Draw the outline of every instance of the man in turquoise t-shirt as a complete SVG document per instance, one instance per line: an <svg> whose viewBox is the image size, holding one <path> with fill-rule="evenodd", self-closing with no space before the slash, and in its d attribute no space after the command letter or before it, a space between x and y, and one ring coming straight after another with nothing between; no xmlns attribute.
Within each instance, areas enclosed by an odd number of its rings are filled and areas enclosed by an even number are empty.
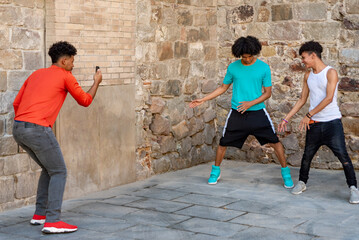
<svg viewBox="0 0 359 240"><path fill-rule="evenodd" d="M275 153L279 160L281 165L281 172L284 182L284 187L291 189L294 185L290 174L290 170L287 166L284 154L284 149L275 132L271 119L265 108L264 101L271 96L271 73L268 65L254 56L261 52L261 45L257 38L250 36L238 38L232 47L232 52L234 56L241 59L234 62L229 65L222 85L204 98L193 100L189 106L193 108L226 92L233 82L233 88L231 106L217 151L215 165L213 165L208 184L216 184L220 177L220 166L226 151L227 146L231 146L241 148L249 135L254 135L261 145L268 144L275 150Z"/></svg>
<svg viewBox="0 0 359 240"><path fill-rule="evenodd" d="M229 65L226 75L222 84L229 85L233 83L233 89L231 105L232 105L232 109L237 109L239 103L247 101L251 101L258 98L262 96L262 87L271 87L271 74L269 66L261 60L252 58L254 63L247 65L241 61L236 61ZM247 111L252 111L264 109L265 105L263 101L254 105L247 109Z"/></svg>

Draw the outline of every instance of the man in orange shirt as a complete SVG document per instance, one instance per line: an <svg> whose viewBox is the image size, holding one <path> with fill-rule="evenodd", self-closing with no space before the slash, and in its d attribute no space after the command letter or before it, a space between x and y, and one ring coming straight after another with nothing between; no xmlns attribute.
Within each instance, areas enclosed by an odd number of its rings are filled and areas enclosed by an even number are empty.
<svg viewBox="0 0 359 240"><path fill-rule="evenodd" d="M66 180L67 171L61 150L54 134L51 129L63 104L68 92L70 93L79 104L86 107L90 105L96 94L98 87L102 80L102 74L100 70L95 73L93 86L86 92L82 90L77 81L71 72L74 66L74 57L77 53L76 48L67 42L61 41L51 45L48 53L52 61L52 65L48 68L40 69L31 74L25 82L19 92L13 104L15 113L15 120L13 130L13 135L15 140L34 160L42 169L38 184L35 213L30 223L34 225L44 224L42 231L45 233L58 233L73 232L77 230L77 226L71 225L64 222L60 221L61 208Z"/></svg>

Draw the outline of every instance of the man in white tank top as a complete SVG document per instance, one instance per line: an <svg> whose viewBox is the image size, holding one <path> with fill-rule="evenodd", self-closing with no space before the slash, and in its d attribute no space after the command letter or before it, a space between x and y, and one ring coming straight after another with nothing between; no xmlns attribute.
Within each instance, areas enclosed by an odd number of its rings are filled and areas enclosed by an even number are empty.
<svg viewBox="0 0 359 240"><path fill-rule="evenodd" d="M299 194L306 190L306 186L309 176L309 171L312 159L322 144L328 146L335 155L341 162L343 166L346 178L347 184L350 189L350 203L359 203L359 192L357 188L357 183L353 165L346 149L344 134L341 118L341 114L337 103L338 75L336 71L329 66L325 65L321 59L322 46L317 42L311 41L303 44L299 51L303 62L307 68L313 69L305 73L302 91L300 98L289 113L285 117L278 126L278 131L283 131L287 129L287 124L291 117L299 111L307 101L308 95L310 99L310 106L309 111L302 119L299 126L299 130L306 130L306 140L304 153L302 159L298 184L292 190L292 194Z"/></svg>

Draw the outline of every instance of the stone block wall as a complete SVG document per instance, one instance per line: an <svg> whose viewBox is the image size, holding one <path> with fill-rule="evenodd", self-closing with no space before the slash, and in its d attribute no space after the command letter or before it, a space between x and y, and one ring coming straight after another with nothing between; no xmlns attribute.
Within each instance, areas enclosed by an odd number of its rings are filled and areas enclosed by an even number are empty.
<svg viewBox="0 0 359 240"><path fill-rule="evenodd" d="M241 36L252 35L257 37L263 43L263 49L259 58L268 63L271 68L273 85L271 98L266 101L266 106L276 126L299 98L301 91L304 70L298 51L302 43L311 40L319 41L323 46L323 61L338 70L340 80L338 102L342 112L348 150L356 168L359 168L358 143L358 134L357 130L359 125L357 114L353 110L358 104L358 79L357 72L359 68L358 55L358 26L358 12L354 7L359 2L354 0L334 1L325 1L321 0L311 1L237 1L224 0L218 2L219 15L218 22L218 36L226 36L219 43L219 48L228 55L219 56L220 64L220 72L225 73L227 66L233 59L230 53L230 47L234 40ZM285 133L280 135L289 163L299 167L305 141L305 133L297 130L300 121L309 108L309 101L295 117L290 122L290 129ZM241 158L248 161L267 163L277 160L271 149L264 146L258 151L253 150L260 146L255 139L250 138L245 145L242 150L231 149L227 154L227 158L236 159ZM322 147L314 158L312 165L319 168L340 169L341 164L328 148ZM221 114L217 117L219 126L223 126L226 116ZM220 75L221 80L225 75Z"/></svg>
<svg viewBox="0 0 359 240"><path fill-rule="evenodd" d="M194 110L187 108L190 100L204 96L219 86L222 82L229 64L235 60L231 53L231 46L239 36L255 35L262 42L263 48L259 58L271 65L273 88L272 97L265 103L275 125L276 126L299 98L305 70L298 55L299 46L306 41L313 40L319 41L324 47L323 60L338 70L340 81L338 101L342 112L348 150L356 168L359 168L358 143L358 81L359 61L358 0L304 0L276 0L272 1L238 0L199 1L195 0L166 0L152 1L138 0L136 57L137 65L136 83L137 87L137 163L139 180L152 174L178 169L203 162L213 161L216 149L230 106L230 98L231 90L214 100L210 101ZM305 133L297 131L297 126L309 107L309 103L292 119L287 132L280 134L289 163L295 166L299 166L304 147ZM253 137L249 137L242 150L228 148L225 158L265 163L278 162L272 149L265 146L261 147ZM313 166L320 168L340 169L342 165L326 147L321 147L313 161Z"/></svg>
<svg viewBox="0 0 359 240"><path fill-rule="evenodd" d="M137 95L137 128L137 166L138 180L154 174L183 168L214 159L216 140L216 105L214 100L194 110L187 107L190 100L215 89L219 83L217 74L218 70L217 57L218 53L217 30L217 1L170 0L166 1L155 1L139 0L137 4L137 34L136 51L137 71L136 75Z"/></svg>
<svg viewBox="0 0 359 240"><path fill-rule="evenodd" d="M0 1L0 19L1 23L0 30L0 135L0 211L11 208L22 206L34 202L34 195L36 191L36 182L39 175L39 168L28 156L23 150L19 149L12 136L12 130L14 113L12 105L17 93L26 79L34 70L44 67L44 0L28 1L13 1L7 0L5 1Z"/></svg>

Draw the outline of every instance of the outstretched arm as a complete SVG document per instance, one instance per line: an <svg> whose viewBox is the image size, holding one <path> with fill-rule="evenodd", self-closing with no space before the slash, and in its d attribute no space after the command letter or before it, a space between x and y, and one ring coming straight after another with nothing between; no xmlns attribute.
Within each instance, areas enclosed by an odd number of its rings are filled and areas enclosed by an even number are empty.
<svg viewBox="0 0 359 240"><path fill-rule="evenodd" d="M306 72L303 80L303 84L302 91L300 99L299 99L291 110L284 118L278 126L278 131L280 132L286 130L287 130L287 124L291 117L297 113L305 104L309 95L309 89L307 84L307 80L309 75L309 71L307 72Z"/></svg>
<svg viewBox="0 0 359 240"><path fill-rule="evenodd" d="M222 84L221 86L214 90L214 91L203 98L193 100L189 105L189 107L193 108L198 106L202 104L206 101L213 99L227 91L230 86L230 84Z"/></svg>

